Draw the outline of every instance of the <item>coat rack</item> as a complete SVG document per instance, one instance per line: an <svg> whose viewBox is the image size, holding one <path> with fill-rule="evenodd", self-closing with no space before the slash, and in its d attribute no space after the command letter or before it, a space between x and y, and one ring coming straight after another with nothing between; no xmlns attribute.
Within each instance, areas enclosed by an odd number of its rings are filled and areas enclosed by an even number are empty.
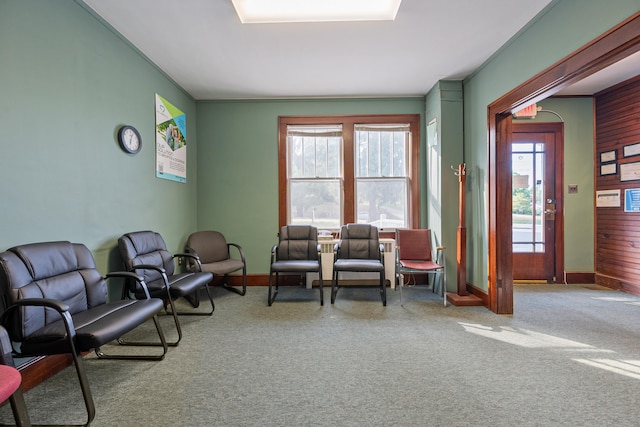
<svg viewBox="0 0 640 427"><path fill-rule="evenodd" d="M468 295L466 288L466 243L465 204L466 164L462 163L458 165L457 169L451 166L459 181L459 223L457 231L457 294L460 296L464 296Z"/></svg>
<svg viewBox="0 0 640 427"><path fill-rule="evenodd" d="M461 163L457 167L451 166L454 173L458 178L459 182L459 223L457 233L457 293L447 293L447 300L456 306L479 306L484 305L482 299L475 295L470 294L467 290L467 281L466 274L467 260L465 212L466 212L465 203L465 188L467 172L465 163Z"/></svg>

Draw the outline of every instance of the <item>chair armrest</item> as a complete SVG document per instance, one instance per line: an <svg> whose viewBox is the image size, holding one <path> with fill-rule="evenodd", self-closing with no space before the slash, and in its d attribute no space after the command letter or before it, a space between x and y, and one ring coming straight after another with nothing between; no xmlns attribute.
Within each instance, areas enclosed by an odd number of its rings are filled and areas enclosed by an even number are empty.
<svg viewBox="0 0 640 427"><path fill-rule="evenodd" d="M130 271L132 272L138 269L150 269L155 270L161 273L166 274L165 268L154 265L148 264L140 264L132 267Z"/></svg>
<svg viewBox="0 0 640 427"><path fill-rule="evenodd" d="M45 298L24 298L16 301L6 308L0 317L0 324L4 326L7 318L13 311L21 307L28 306L39 306L51 308L57 311L60 315L62 319L69 338L70 347L75 354L77 354L74 342L76 334L74 324L70 312L69 313L70 308L67 304L57 300Z"/></svg>
<svg viewBox="0 0 640 427"><path fill-rule="evenodd" d="M276 258L277 249L279 245L278 244L274 244L271 250L271 254L270 263L272 264L275 262Z"/></svg>
<svg viewBox="0 0 640 427"><path fill-rule="evenodd" d="M436 246L436 262L441 265L443 265L444 261L444 252L446 248L447 247L442 246L438 246L437 248Z"/></svg>
<svg viewBox="0 0 640 427"><path fill-rule="evenodd" d="M192 250L194 252L189 252L179 253L173 254L172 258L185 258L190 259L185 261L186 266L187 264L187 270L193 261L196 265L197 269L198 272L202 272L202 265L199 257L196 252ZM189 249L186 250L189 251Z"/></svg>
<svg viewBox="0 0 640 427"><path fill-rule="evenodd" d="M118 272L111 272L104 276L105 280L111 278L116 277L129 278L134 280L141 285L144 291L146 298L150 300L150 295L148 290L147 285L143 277L135 273L131 272L120 271Z"/></svg>
<svg viewBox="0 0 640 427"><path fill-rule="evenodd" d="M181 253L177 253L173 254L172 258L189 258L197 260L199 260L199 257L195 251L192 253L186 253L188 252Z"/></svg>
<svg viewBox="0 0 640 427"><path fill-rule="evenodd" d="M141 264L133 266L130 271L132 272L136 270L137 269L151 269L159 272L162 276L163 280L164 280L167 291L168 294L169 292L170 284L168 278L166 274L166 270L162 267L150 264Z"/></svg>
<svg viewBox="0 0 640 427"><path fill-rule="evenodd" d="M238 252L242 262L246 265L245 255L242 247L239 245L235 243L227 243L227 246L230 252L230 248L232 247L236 248Z"/></svg>

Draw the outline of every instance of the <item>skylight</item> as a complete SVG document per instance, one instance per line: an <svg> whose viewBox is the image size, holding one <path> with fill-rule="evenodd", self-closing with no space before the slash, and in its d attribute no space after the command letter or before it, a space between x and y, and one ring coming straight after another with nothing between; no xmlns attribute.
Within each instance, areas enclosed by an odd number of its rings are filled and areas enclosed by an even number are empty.
<svg viewBox="0 0 640 427"><path fill-rule="evenodd" d="M242 23L270 23L303 22L350 21L394 20L402 0L259 0L231 0Z"/></svg>

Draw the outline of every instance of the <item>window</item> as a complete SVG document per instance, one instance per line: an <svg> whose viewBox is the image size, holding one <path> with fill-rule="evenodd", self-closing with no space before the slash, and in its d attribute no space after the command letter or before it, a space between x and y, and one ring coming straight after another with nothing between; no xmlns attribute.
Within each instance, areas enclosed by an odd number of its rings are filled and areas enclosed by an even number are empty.
<svg viewBox="0 0 640 427"><path fill-rule="evenodd" d="M381 229L410 228L419 226L419 115L378 115L364 116L279 117L279 217L280 225L293 224L311 224L323 229L338 230L343 223L371 223Z"/></svg>

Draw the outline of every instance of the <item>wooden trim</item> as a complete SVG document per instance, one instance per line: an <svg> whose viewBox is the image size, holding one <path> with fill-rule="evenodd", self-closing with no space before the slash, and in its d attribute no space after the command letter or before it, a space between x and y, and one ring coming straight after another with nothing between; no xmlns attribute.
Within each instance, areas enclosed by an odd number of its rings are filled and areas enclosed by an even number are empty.
<svg viewBox="0 0 640 427"><path fill-rule="evenodd" d="M554 275L557 282L561 281L564 274L564 166L564 122L533 122L531 123L513 123L512 132L517 133L554 133L555 140L554 145L555 151L554 155L555 159L555 178L554 197L556 201L555 234L555 266Z"/></svg>
<svg viewBox="0 0 640 427"><path fill-rule="evenodd" d="M565 284L591 284L595 283L595 272L565 272Z"/></svg>
<svg viewBox="0 0 640 427"><path fill-rule="evenodd" d="M510 146L510 139L505 129L511 123L510 114L529 104L539 101L568 86L640 50L640 11L626 20L499 98L488 106L488 134L489 214L489 282L488 286L490 310L500 314L509 314L513 312L513 283L511 272L511 219L510 206L504 201L504 186L511 190L510 177L505 180L504 172L499 169Z"/></svg>
<svg viewBox="0 0 640 427"><path fill-rule="evenodd" d="M636 283L632 283L609 276L603 275L604 274L595 273L595 283L598 285L607 287L614 290L617 290L631 294L640 295L640 286Z"/></svg>
<svg viewBox="0 0 640 427"><path fill-rule="evenodd" d="M410 195L409 206L410 228L420 228L420 146L421 142L420 131L420 114L383 114L381 115L338 115L308 116L280 116L278 120L278 161L279 199L278 208L279 228L287 224L287 190L286 135L286 125L301 125L334 124L343 126L343 164L354 164L354 152L353 131L355 124L366 123L409 123L412 135L411 148L409 160L409 191ZM356 222L355 213L355 180L353 168L344 168L343 185L343 224Z"/></svg>
<svg viewBox="0 0 640 427"><path fill-rule="evenodd" d="M22 376L22 390L26 392L73 364L73 359L70 354L35 357L27 362L17 367Z"/></svg>

